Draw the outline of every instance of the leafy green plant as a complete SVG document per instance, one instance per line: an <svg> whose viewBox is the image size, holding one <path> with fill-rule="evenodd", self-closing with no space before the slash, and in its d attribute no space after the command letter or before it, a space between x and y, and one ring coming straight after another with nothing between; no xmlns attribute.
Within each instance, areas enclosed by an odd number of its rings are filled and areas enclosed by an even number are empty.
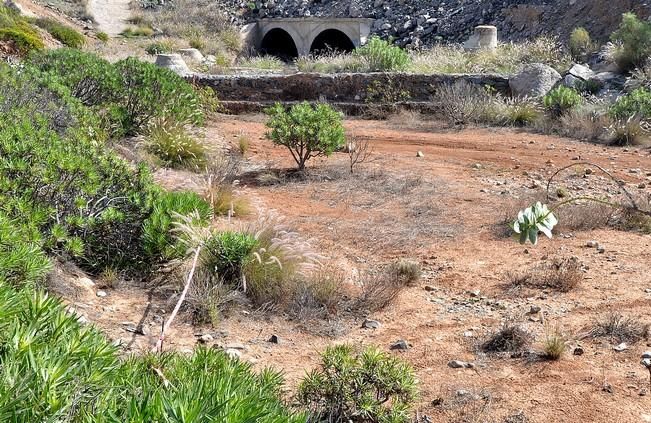
<svg viewBox="0 0 651 423"><path fill-rule="evenodd" d="M83 47L86 41L85 36L77 31L50 18L39 18L34 21L37 26L44 29L56 39L66 46L77 49Z"/></svg>
<svg viewBox="0 0 651 423"><path fill-rule="evenodd" d="M115 63L116 68L120 75L125 94L120 104L123 111L124 124L127 134L133 134L143 130L151 119L155 117L167 117L181 123L202 124L204 119L201 100L190 84L170 70L161 68L153 64L140 61L134 58L128 58Z"/></svg>
<svg viewBox="0 0 651 423"><path fill-rule="evenodd" d="M579 93L573 89L561 85L551 91L543 97L543 103L546 109L551 112L555 116L561 116L573 109L582 103L583 99Z"/></svg>
<svg viewBox="0 0 651 423"><path fill-rule="evenodd" d="M613 59L618 66L624 71L631 70L636 67L641 67L651 54L651 23L640 19L633 13L630 12L623 14L621 23L617 31L612 34L611 38L614 42L619 43L621 48L616 49Z"/></svg>
<svg viewBox="0 0 651 423"><path fill-rule="evenodd" d="M192 192L163 192L153 200L151 213L143 223L143 240L145 253L151 257L151 261L157 262L184 257L187 247L173 232L175 222L179 222L179 216L189 216L193 225L206 225L211 214L210 205L197 194Z"/></svg>
<svg viewBox="0 0 651 423"><path fill-rule="evenodd" d="M586 56L590 51L593 45L589 32L583 27L578 27L571 32L568 44L569 44L570 53L575 60L584 60Z"/></svg>
<svg viewBox="0 0 651 423"><path fill-rule="evenodd" d="M10 41L18 52L23 55L28 53L29 51L43 49L44 44L40 35L36 29L23 17L18 12L4 5L0 7L0 40L5 41Z"/></svg>
<svg viewBox="0 0 651 423"><path fill-rule="evenodd" d="M158 42L153 42L149 44L145 47L145 51L150 55L154 55L168 53L172 52L174 49L173 43L162 41L156 41Z"/></svg>
<svg viewBox="0 0 651 423"><path fill-rule="evenodd" d="M245 233L240 233L227 231L214 234L205 243L202 252L202 264L218 277L228 283L239 282L242 268L251 258L251 254L258 244L257 240L249 234Z"/></svg>
<svg viewBox="0 0 651 423"><path fill-rule="evenodd" d="M279 103L268 109L267 113L270 117L266 125L269 130L266 134L267 138L271 140L276 144L284 146L289 150L298 166L298 170L304 170L306 162L312 157L321 156L328 156L345 144L345 137L341 114L325 103L313 106L305 102L293 106L287 111L284 106Z"/></svg>
<svg viewBox="0 0 651 423"><path fill-rule="evenodd" d="M169 118L155 118L148 124L144 135L146 148L157 157L167 166L192 169L197 170L203 168L206 162L206 147L187 132L184 124Z"/></svg>
<svg viewBox="0 0 651 423"><path fill-rule="evenodd" d="M123 91L120 76L112 64L96 55L69 48L57 49L34 53L29 56L29 63L33 65L42 71L56 76L59 82L69 88L72 95L80 100L84 105L89 106L103 105L120 101Z"/></svg>
<svg viewBox="0 0 651 423"><path fill-rule="evenodd" d="M619 97L615 103L610 108L609 112L612 117L618 119L627 119L636 116L643 118L651 118L651 90L641 87L628 94Z"/></svg>
<svg viewBox="0 0 651 423"><path fill-rule="evenodd" d="M96 35L97 38L101 41L105 43L107 43L110 39L109 35L105 32L98 32Z"/></svg>
<svg viewBox="0 0 651 423"><path fill-rule="evenodd" d="M385 422L406 423L410 421L410 408L417 396L416 378L411 367L397 358L374 348L368 348L359 354L351 345L341 345L327 348L323 354L321 368L311 371L300 383L297 396L299 402L310 410L314 422L326 421L336 423L351 422Z"/></svg>
<svg viewBox="0 0 651 423"><path fill-rule="evenodd" d="M0 286L4 283L15 285L35 285L43 281L51 266L50 262L42 251L42 243L40 233L32 228L20 224L18 220L12 221L0 211Z"/></svg>
<svg viewBox="0 0 651 423"><path fill-rule="evenodd" d="M410 60L409 55L406 51L388 41L382 39L374 36L369 38L367 44L354 50L353 55L364 58L368 64L368 69L372 72L383 72L404 70L408 65Z"/></svg>
<svg viewBox="0 0 651 423"><path fill-rule="evenodd" d="M519 212L517 218L512 224L512 228L515 234L519 235L519 241L522 245L528 240L535 246L538 240L538 233L543 232L548 238L552 238L552 230L558 221L547 205L538 202Z"/></svg>
<svg viewBox="0 0 651 423"><path fill-rule="evenodd" d="M122 31L120 35L127 38L150 37L154 34L154 30L148 26L143 25L141 26L130 27Z"/></svg>
<svg viewBox="0 0 651 423"><path fill-rule="evenodd" d="M192 355L175 353L135 356L121 360L118 350L93 326L80 324L76 315L66 311L60 301L43 293L27 289L16 291L0 281L0 355L2 362L0 369L0 420L22 423L52 421L123 422L142 423L170 421L180 422L219 421L234 423L305 423L306 416L289 411L281 399L282 376L268 369L256 375L248 364L232 359L216 349L197 348Z"/></svg>

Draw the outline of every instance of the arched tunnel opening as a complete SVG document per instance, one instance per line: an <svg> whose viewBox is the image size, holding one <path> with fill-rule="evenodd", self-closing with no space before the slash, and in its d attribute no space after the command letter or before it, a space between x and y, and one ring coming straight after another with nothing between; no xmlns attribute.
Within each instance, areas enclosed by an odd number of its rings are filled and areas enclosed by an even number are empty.
<svg viewBox="0 0 651 423"><path fill-rule="evenodd" d="M337 53L352 52L355 48L355 46L349 37L344 32L334 29L329 29L320 33L314 40L310 48L310 54L318 55L332 52Z"/></svg>
<svg viewBox="0 0 651 423"><path fill-rule="evenodd" d="M279 28L274 28L265 34L260 46L260 53L277 57L285 61L290 61L298 57L298 51L294 40L288 32Z"/></svg>

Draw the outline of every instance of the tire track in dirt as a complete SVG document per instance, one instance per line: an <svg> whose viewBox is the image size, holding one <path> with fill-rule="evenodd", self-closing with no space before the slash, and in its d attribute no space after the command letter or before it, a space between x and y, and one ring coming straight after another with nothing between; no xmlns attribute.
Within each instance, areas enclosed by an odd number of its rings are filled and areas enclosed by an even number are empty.
<svg viewBox="0 0 651 423"><path fill-rule="evenodd" d="M116 36L126 29L128 20L131 14L130 5L130 0L89 0L88 5L88 11L94 18L98 25L100 31L106 32L110 36Z"/></svg>

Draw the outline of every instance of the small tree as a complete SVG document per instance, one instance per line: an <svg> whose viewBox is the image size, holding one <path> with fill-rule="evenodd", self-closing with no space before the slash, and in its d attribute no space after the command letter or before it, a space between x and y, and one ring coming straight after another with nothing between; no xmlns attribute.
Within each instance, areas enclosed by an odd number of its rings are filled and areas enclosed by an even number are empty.
<svg viewBox="0 0 651 423"><path fill-rule="evenodd" d="M270 117L266 125L271 130L266 133L267 138L271 140L276 144L287 147L298 166L298 170L304 170L306 161L310 158L323 155L328 156L345 144L344 128L342 122L342 115L327 104L318 104L313 106L306 102L292 106L288 111L279 102L266 111Z"/></svg>
<svg viewBox="0 0 651 423"><path fill-rule="evenodd" d="M651 23L641 20L633 13L628 12L623 14L621 23L617 31L614 32L611 37L613 41L621 43L621 47L615 54L614 60L621 69L626 71L643 65L651 53Z"/></svg>
<svg viewBox="0 0 651 423"><path fill-rule="evenodd" d="M362 139L357 137L353 135L350 140L347 144L347 152L349 157L350 167L350 174L354 173L354 170L357 165L369 161L372 157L373 153L373 149L370 147L368 139Z"/></svg>

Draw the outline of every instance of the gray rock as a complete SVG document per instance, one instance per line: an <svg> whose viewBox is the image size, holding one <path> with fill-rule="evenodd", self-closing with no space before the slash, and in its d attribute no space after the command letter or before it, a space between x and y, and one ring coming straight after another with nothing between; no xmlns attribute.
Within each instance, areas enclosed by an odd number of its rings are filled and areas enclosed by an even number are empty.
<svg viewBox="0 0 651 423"><path fill-rule="evenodd" d="M573 351L573 355L579 356L583 355L585 351L584 351L583 347L579 346L576 346Z"/></svg>
<svg viewBox="0 0 651 423"><path fill-rule="evenodd" d="M240 350L228 348L224 351L226 355L233 359L237 359L241 358L242 354Z"/></svg>
<svg viewBox="0 0 651 423"><path fill-rule="evenodd" d="M570 88L575 88L584 81L579 78L573 75L569 74L563 78L563 85Z"/></svg>
<svg viewBox="0 0 651 423"><path fill-rule="evenodd" d="M590 78L594 76L594 72L587 66L579 64L574 64L567 74L585 81L589 80Z"/></svg>
<svg viewBox="0 0 651 423"><path fill-rule="evenodd" d="M403 340L398 340L390 346L390 349L393 350L408 350L410 347L409 343L407 341Z"/></svg>
<svg viewBox="0 0 651 423"><path fill-rule="evenodd" d="M540 312L541 311L541 307L534 305L533 304L530 308L529 314L536 314Z"/></svg>
<svg viewBox="0 0 651 423"><path fill-rule="evenodd" d="M212 335L208 334L203 334L198 338L198 342L204 344L212 342L214 339Z"/></svg>
<svg viewBox="0 0 651 423"><path fill-rule="evenodd" d="M549 66L538 63L525 66L520 72L509 80L510 87L514 96L522 97L526 96L533 97L541 97L548 93L561 79L561 75L554 69Z"/></svg>
<svg viewBox="0 0 651 423"><path fill-rule="evenodd" d="M96 296L102 298L106 297L108 295L106 291L102 290L98 290L96 293Z"/></svg>
<svg viewBox="0 0 651 423"><path fill-rule="evenodd" d="M622 352L628 349L628 344L624 342L623 342L618 345L613 347L613 350L617 352Z"/></svg>
<svg viewBox="0 0 651 423"><path fill-rule="evenodd" d="M275 344L279 344L280 343L280 339L277 335L273 334L268 340L268 342Z"/></svg>
<svg viewBox="0 0 651 423"><path fill-rule="evenodd" d="M415 156L420 158L424 157L424 153L421 151L419 151L415 154L417 155Z"/></svg>
<svg viewBox="0 0 651 423"><path fill-rule="evenodd" d="M473 368L476 366L472 363L466 362L458 360L452 360L447 363L448 367L456 369L463 368Z"/></svg>
<svg viewBox="0 0 651 423"><path fill-rule="evenodd" d="M380 322L379 322L375 320L367 319L363 322L362 327L362 328L369 329L377 329L381 326Z"/></svg>
<svg viewBox="0 0 651 423"><path fill-rule="evenodd" d="M191 61L199 63L203 62L205 59L203 55L198 49L194 48L188 48L186 49L182 49L178 50L178 52L181 56L190 60Z"/></svg>

